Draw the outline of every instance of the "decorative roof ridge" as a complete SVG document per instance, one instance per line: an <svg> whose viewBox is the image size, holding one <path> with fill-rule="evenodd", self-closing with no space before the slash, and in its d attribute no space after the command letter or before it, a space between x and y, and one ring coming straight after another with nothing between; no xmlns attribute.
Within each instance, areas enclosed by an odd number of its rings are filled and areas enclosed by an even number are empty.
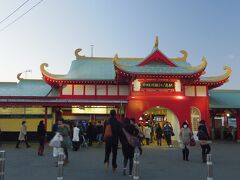
<svg viewBox="0 0 240 180"><path fill-rule="evenodd" d="M61 74L54 74L50 73L44 69L46 68L44 67L48 67L48 64L46 63L42 63L40 66L40 70L43 75L46 76L53 78L56 78L56 76L65 76Z"/></svg>
<svg viewBox="0 0 240 180"><path fill-rule="evenodd" d="M17 82L13 82L8 81L4 82L0 82L0 84L17 84Z"/></svg>
<svg viewBox="0 0 240 180"><path fill-rule="evenodd" d="M219 81L226 80L231 76L232 72L232 71L231 67L227 66L223 66L225 67L223 69L228 71L226 72L222 75L216 76L202 77L206 79L200 79L200 82L210 82L208 81L213 82Z"/></svg>
<svg viewBox="0 0 240 180"><path fill-rule="evenodd" d="M232 89L213 89L215 90L210 90L210 92L239 92L240 94L240 90Z"/></svg>
<svg viewBox="0 0 240 180"><path fill-rule="evenodd" d="M186 67L181 67L188 70L194 70L205 69L208 63L205 57L203 55L202 59L202 63L200 65L196 66Z"/></svg>
<svg viewBox="0 0 240 180"><path fill-rule="evenodd" d="M169 59L169 60L174 61L186 61L187 57L188 57L188 53L184 50L181 50L180 53L184 55L182 57L170 58Z"/></svg>
<svg viewBox="0 0 240 180"><path fill-rule="evenodd" d="M114 58L112 57L93 57L95 56L91 57L85 56L81 58L81 60L84 59L107 59L111 60ZM145 58L141 58L127 57L119 57L116 59L121 60L142 60ZM75 59L78 60L80 59Z"/></svg>

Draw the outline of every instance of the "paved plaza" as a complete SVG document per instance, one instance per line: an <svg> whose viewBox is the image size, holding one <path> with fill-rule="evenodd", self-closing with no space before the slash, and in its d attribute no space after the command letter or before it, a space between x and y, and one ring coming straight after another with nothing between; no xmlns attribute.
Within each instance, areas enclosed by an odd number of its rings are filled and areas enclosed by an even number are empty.
<svg viewBox="0 0 240 180"><path fill-rule="evenodd" d="M198 145L190 150L190 162L182 161L181 151L177 148L157 147L156 144L148 147L144 146L144 150L143 154L140 158L140 179L147 180L206 180L207 166L201 162L201 153L199 145ZM24 144L22 144L20 149L15 149L15 144L7 144L3 144L2 149L6 149L6 173L5 180L53 180L57 179L57 168L52 157L52 149L46 146L45 156L39 158L36 153L37 145L32 143L32 148L26 149ZM90 148L83 148L77 152L70 151L70 163L66 166L64 166L64 180L118 180L131 179L130 177L122 175L122 153L120 148L118 152L118 169L114 174L110 169L106 171L103 165L104 147L102 146L95 145ZM240 144L225 142L214 142L212 145L212 150L214 166L214 180L240 180Z"/></svg>

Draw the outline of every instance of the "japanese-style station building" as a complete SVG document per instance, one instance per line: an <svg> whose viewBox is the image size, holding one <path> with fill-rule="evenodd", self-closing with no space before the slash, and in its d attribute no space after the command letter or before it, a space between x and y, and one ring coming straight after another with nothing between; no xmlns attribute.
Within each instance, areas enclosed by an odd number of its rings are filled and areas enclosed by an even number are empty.
<svg viewBox="0 0 240 180"><path fill-rule="evenodd" d="M90 121L99 121L107 119L110 109L116 109L119 116L133 117L138 121L142 122L157 121L161 122L170 121L173 126L175 134L178 134L181 124L187 120L195 133L197 130L198 122L202 119L206 120L207 125L212 131L214 136L218 137L218 126L223 127L229 126L230 122L237 131L237 139L240 140L240 105L236 104L232 106L232 103L227 104L231 99L220 100L223 97L229 97L229 94L234 100L239 97L240 91L211 90L222 85L227 82L232 72L231 68L227 66L223 67L226 71L223 75L211 77L204 77L205 69L207 66L207 61L204 56L198 66L191 66L187 61L188 54L185 50L180 51L181 57L173 58L169 58L158 49L158 38L156 38L155 44L150 54L143 58L121 58L117 54L113 57L87 57L80 54L81 48L75 51L76 60L73 60L68 74L54 74L47 71L48 64L45 63L41 64L40 69L43 77L42 80L30 79L25 79L21 78L21 74L18 75L19 82L15 83L4 82L0 83L0 126L2 130L9 133L18 131L20 124L23 119L27 121L29 131L35 132L39 120L44 119L47 125L47 130L51 131L52 124L59 118L62 117L67 120ZM229 117L233 118L228 123Z"/></svg>

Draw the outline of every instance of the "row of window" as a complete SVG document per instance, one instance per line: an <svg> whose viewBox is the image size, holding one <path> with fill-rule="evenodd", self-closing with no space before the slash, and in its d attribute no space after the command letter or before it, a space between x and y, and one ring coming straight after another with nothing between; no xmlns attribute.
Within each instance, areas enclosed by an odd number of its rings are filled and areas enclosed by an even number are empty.
<svg viewBox="0 0 240 180"><path fill-rule="evenodd" d="M71 85L66 85L62 90L62 95L92 95L107 96L105 95L112 96L125 96L129 95L129 86L127 85L75 85L69 84Z"/></svg>

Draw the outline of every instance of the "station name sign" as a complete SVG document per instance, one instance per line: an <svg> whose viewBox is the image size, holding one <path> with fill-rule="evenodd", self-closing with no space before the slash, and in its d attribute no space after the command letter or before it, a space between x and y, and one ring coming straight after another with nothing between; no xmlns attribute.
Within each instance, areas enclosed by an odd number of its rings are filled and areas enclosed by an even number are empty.
<svg viewBox="0 0 240 180"><path fill-rule="evenodd" d="M141 88L159 88L174 89L175 87L175 83L173 82L144 82L141 84Z"/></svg>

